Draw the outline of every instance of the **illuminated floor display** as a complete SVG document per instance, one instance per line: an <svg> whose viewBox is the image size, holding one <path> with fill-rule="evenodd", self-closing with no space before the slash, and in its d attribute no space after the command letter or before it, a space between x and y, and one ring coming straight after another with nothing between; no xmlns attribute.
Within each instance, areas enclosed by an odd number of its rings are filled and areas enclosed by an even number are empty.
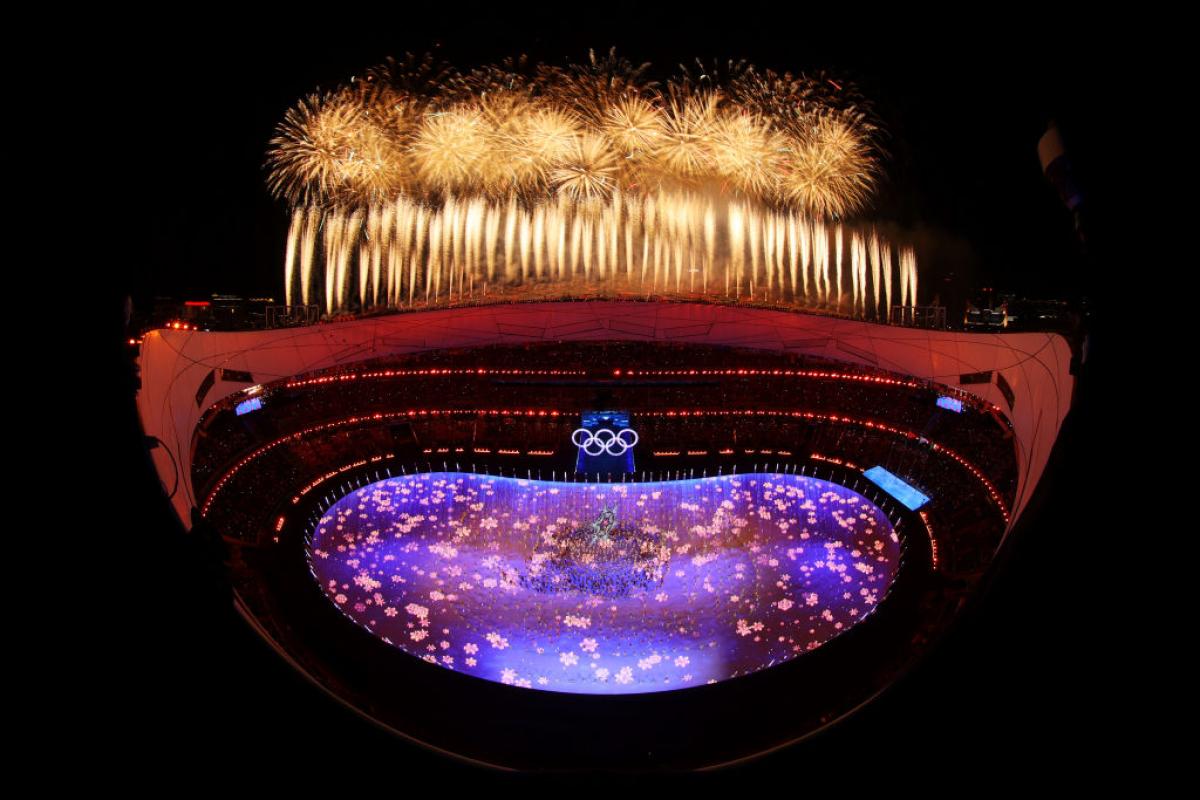
<svg viewBox="0 0 1200 800"><path fill-rule="evenodd" d="M832 483L796 475L755 474L657 483L599 484L541 482L458 473L433 473L381 481L342 498L321 517L306 551L314 575L327 596L345 615L383 640L433 664L482 678L529 688L578 693L631 693L660 691L719 681L770 667L818 647L873 612L898 572L899 539L883 512L859 494Z"/></svg>

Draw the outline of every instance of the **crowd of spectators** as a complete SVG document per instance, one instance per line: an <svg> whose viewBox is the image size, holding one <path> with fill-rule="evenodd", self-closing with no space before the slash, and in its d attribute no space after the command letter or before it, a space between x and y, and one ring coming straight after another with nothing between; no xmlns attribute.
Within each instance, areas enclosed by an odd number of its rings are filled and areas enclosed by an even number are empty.
<svg viewBox="0 0 1200 800"><path fill-rule="evenodd" d="M632 411L797 410L881 421L939 442L987 468L995 465L1000 471L992 477L998 486L1015 477L1003 473L1011 460L1012 442L1005 429L982 403L963 396L968 413L960 414L936 407L940 388L886 373L810 358L773 356L762 352L636 343L577 343L570 345L492 347L466 351L443 351L389 359L297 378L265 388L262 411L237 416L238 394L209 410L198 427L192 470L196 486L202 490L223 467L262 442L302 429L356 415L392 412L403 409L477 409L558 411L574 420L578 411L601 404ZM498 441L489 434L495 430L506 436L505 427L488 420L472 428L468 441L442 442L441 447L488 448L521 446L522 451L561 448L558 425L526 442ZM727 422L716 426L723 435L711 439L712 428L689 424L685 449L719 449L734 445ZM842 377L816 377L797 373L825 373Z"/></svg>
<svg viewBox="0 0 1200 800"><path fill-rule="evenodd" d="M944 537L939 554L948 570L974 571L986 564L1005 529L1003 511L1016 490L1016 463L1011 434L983 404L968 402L962 414L937 407L938 387L828 362L739 351L606 343L498 348L399 357L334 373L298 377L286 384L265 387L262 409L237 416L233 400L210 409L197 434L192 476L201 498L222 487L211 514L225 534L246 542L266 532L296 490L334 469L373 456L391 456L394 463L456 465L463 469L530 469L546 476L574 469L575 450L568 440L582 410L604 406L629 410L639 434L638 469L712 474L736 464L739 470L803 462L814 454L865 467L882 465L933 498L926 511L936 535ZM978 468L998 494L999 504L987 485L955 459L930 447L933 441ZM230 478L230 468L254 456ZM263 451L264 445L283 439L287 442Z"/></svg>

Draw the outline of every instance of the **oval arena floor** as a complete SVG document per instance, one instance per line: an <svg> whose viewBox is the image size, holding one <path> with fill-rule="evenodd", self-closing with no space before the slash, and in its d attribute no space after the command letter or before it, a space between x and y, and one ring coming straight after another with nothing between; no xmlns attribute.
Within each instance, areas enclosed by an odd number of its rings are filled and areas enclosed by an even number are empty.
<svg viewBox="0 0 1200 800"><path fill-rule="evenodd" d="M808 735L864 702L904 673L944 628L989 566L1006 529L1018 479L1012 431L998 409L963 392L896 374L816 358L701 346L574 342L464 348L382 358L292 377L232 395L205 411L195 432L191 475L205 520L226 542L239 609L271 644L332 695L408 738L484 763L515 767L643 765L651 748L657 765L698 766L727 763ZM585 411L621 408L638 434L632 470L582 472L571 436ZM867 475L879 466L928 499L912 509ZM522 720L522 736L505 735L513 718Z"/></svg>

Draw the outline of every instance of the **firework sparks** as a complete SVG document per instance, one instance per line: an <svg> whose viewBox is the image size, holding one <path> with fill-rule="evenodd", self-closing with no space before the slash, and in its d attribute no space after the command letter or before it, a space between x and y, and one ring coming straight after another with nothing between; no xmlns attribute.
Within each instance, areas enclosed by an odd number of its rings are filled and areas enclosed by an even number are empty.
<svg viewBox="0 0 1200 800"><path fill-rule="evenodd" d="M869 113L851 86L823 79L760 71L744 62L706 66L660 86L643 78L648 65L636 66L612 53L562 68L513 59L463 74L429 58L387 62L337 90L309 95L286 113L268 147L269 189L292 206L284 270L286 298L323 304L327 312L475 297L498 285L559 281L606 282L628 290L710 294L794 303L883 319L892 300L894 268L900 302L916 304L916 256L902 248L896 265L890 247L869 225L851 222L873 194L880 155Z"/></svg>

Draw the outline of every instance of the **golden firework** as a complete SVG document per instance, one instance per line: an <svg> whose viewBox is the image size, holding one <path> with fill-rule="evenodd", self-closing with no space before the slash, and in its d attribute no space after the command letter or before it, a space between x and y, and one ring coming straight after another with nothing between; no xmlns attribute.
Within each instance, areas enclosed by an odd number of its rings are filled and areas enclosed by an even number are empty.
<svg viewBox="0 0 1200 800"><path fill-rule="evenodd" d="M480 176L486 169L486 161L491 153L491 132L479 110L467 106L459 106L448 110L427 114L415 132L410 152L417 177L436 192L445 194L470 193L480 188Z"/></svg>
<svg viewBox="0 0 1200 800"><path fill-rule="evenodd" d="M576 140L572 150L551 173L551 182L558 193L581 201L609 198L615 188L618 169L617 159L603 138L593 135L585 135Z"/></svg>
<svg viewBox="0 0 1200 800"><path fill-rule="evenodd" d="M893 248L868 226L846 227L871 199L881 158L870 113L851 85L825 77L761 71L746 62L704 65L660 86L644 78L647 69L610 54L565 67L531 64L523 57L461 73L429 57L387 62L337 90L307 96L286 113L270 142L268 188L293 207L284 267L286 297L323 304L327 311L471 298L493 286L544 282L602 281L637 291L699 293L824 307L879 319L890 307L895 269L902 304L916 301L916 258L911 249Z"/></svg>

